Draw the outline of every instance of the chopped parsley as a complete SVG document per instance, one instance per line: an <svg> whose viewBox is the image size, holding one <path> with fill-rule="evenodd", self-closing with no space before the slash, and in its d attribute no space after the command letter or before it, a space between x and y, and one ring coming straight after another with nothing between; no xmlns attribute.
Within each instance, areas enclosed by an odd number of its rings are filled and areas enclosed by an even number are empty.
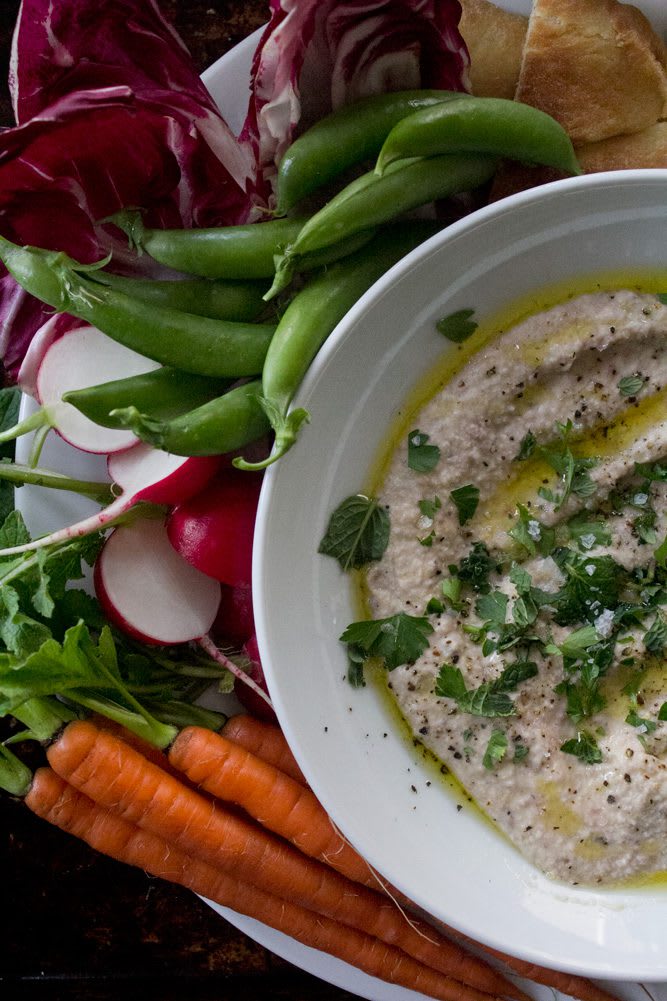
<svg viewBox="0 0 667 1001"><path fill-rule="evenodd" d="M351 623L340 636L340 641L348 645L348 655L356 665L364 666L368 660L378 660L389 672L404 664L414 663L429 646L428 636L433 632L433 627L425 616L413 616L401 612L383 619L364 620Z"/></svg>
<svg viewBox="0 0 667 1001"><path fill-rule="evenodd" d="M449 340L455 343L462 343L466 340L474 333L478 326L477 322L472 318L474 314L474 309L469 308L465 308L454 312L444 317L437 321L436 326L437 330Z"/></svg>
<svg viewBox="0 0 667 1001"><path fill-rule="evenodd" d="M438 697L444 697L454 699L460 711L476 716L487 717L501 717L515 715L515 704L507 693L514 691L524 681L536 675L538 671L537 665L531 661L516 661L506 666L498 677L491 681L484 682L474 689L467 689L461 670L453 664L442 664L436 680L435 693Z"/></svg>
<svg viewBox="0 0 667 1001"><path fill-rule="evenodd" d="M559 510L573 494L581 498L591 497L595 493L596 487L588 471L600 463L596 457L575 457L569 446L569 439L574 426L571 420L563 424L557 423L556 427L561 440L546 446L538 446L536 451L560 477L560 492L555 492L543 486L538 491L539 496L553 503L555 510Z"/></svg>
<svg viewBox="0 0 667 1001"><path fill-rule="evenodd" d="M463 525L474 516L478 506L480 497L480 492L478 488L472 484L467 484L451 491L449 497L457 508L459 524Z"/></svg>
<svg viewBox="0 0 667 1001"><path fill-rule="evenodd" d="M595 737L590 733L586 731L579 731L576 737L566 741L561 745L560 750L566 753L573 755L586 764L595 764L600 763L603 759L602 752Z"/></svg>
<svg viewBox="0 0 667 1001"><path fill-rule="evenodd" d="M486 769L491 770L504 759L508 748L508 739L506 733L502 730L498 729L494 729L491 734L482 761L483 765Z"/></svg>
<svg viewBox="0 0 667 1001"><path fill-rule="evenodd" d="M429 444L429 435L415 429L408 434L408 453L407 460L409 468L417 472L430 472L436 467L440 457L440 450L437 445Z"/></svg>
<svg viewBox="0 0 667 1001"><path fill-rule="evenodd" d="M481 542L475 542L468 556L462 558L458 565L450 568L451 572L455 574L459 580L467 584L475 591L482 594L489 592L490 588L489 577L491 573L499 569L498 561L492 557L486 545Z"/></svg>

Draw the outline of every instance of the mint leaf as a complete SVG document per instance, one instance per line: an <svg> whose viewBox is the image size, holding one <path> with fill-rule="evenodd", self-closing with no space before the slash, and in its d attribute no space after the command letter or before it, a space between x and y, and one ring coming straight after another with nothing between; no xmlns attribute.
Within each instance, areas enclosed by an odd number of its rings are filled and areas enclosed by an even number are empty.
<svg viewBox="0 0 667 1001"><path fill-rule="evenodd" d="M436 326L437 330L453 343L462 343L466 340L474 333L478 326L477 322L472 319L475 309L465 308L452 313L444 317L437 321Z"/></svg>
<svg viewBox="0 0 667 1001"><path fill-rule="evenodd" d="M344 499L332 513L324 536L320 544L318 552L336 559L344 571L357 569L381 558L388 545L390 530L390 520L387 511L374 499L361 494L357 494Z"/></svg>
<svg viewBox="0 0 667 1001"><path fill-rule="evenodd" d="M561 745L560 750L566 753L573 755L581 760L584 764L595 764L600 763L603 759L601 750L594 736L586 731L579 731L576 737L566 741Z"/></svg>
<svg viewBox="0 0 667 1001"><path fill-rule="evenodd" d="M450 498L457 508L459 524L463 525L474 516L478 506L480 497L480 490L472 484L468 484L450 491Z"/></svg>
<svg viewBox="0 0 667 1001"><path fill-rule="evenodd" d="M504 731L498 729L494 729L489 739L482 761L484 767L489 770L493 770L496 765L502 761L506 754L508 746L508 738Z"/></svg>
<svg viewBox="0 0 667 1001"><path fill-rule="evenodd" d="M341 642L346 643L358 659L359 655L363 655L363 661L373 658L383 661L386 669L390 671L401 665L414 663L429 646L428 636L433 632L433 627L425 616L413 616L401 612L383 619L357 621L349 625L340 637Z"/></svg>
<svg viewBox="0 0 667 1001"><path fill-rule="evenodd" d="M505 624L508 602L508 596L500 591L494 591L482 596L476 601L475 610L478 616L487 624L491 627L499 627Z"/></svg>
<svg viewBox="0 0 667 1001"><path fill-rule="evenodd" d="M428 444L430 436L416 429L409 433L408 438L408 455L407 459L409 468L417 472L428 472L433 470L439 461L440 455L440 450L437 445Z"/></svg>
<svg viewBox="0 0 667 1001"><path fill-rule="evenodd" d="M632 375L623 377L618 381L617 386L621 395L625 397L634 397L640 392L646 383L647 378L638 373Z"/></svg>

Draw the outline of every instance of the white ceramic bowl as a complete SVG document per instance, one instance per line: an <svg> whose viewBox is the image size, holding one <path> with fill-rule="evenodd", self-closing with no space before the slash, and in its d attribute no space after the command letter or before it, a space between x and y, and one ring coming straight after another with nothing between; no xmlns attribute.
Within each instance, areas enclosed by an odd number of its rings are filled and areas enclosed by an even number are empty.
<svg viewBox="0 0 667 1001"><path fill-rule="evenodd" d="M432 772L398 728L390 709L374 688L352 689L346 681L346 655L337 637L357 616L351 583L334 560L316 553L331 510L341 499L365 487L376 456L406 396L449 348L433 327L439 317L473 305L480 320L518 298L552 283L619 269L653 269L667 265L667 170L615 172L556 182L489 206L441 232L403 259L363 297L330 337L304 381L297 403L310 411L312 418L293 450L268 472L261 497L254 556L255 610L261 655L281 725L312 787L342 832L377 869L428 912L482 942L541 964L600 978L667 980L667 886L632 890L575 888L552 882L536 870L472 810L457 810L457 799L440 783L430 783Z"/></svg>

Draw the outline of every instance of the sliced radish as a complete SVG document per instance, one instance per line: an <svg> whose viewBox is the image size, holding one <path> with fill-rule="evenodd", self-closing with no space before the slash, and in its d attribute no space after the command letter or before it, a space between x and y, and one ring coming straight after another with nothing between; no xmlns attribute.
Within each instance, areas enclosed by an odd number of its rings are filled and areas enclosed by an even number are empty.
<svg viewBox="0 0 667 1001"><path fill-rule="evenodd" d="M83 321L64 313L57 313L50 317L36 332L31 340L18 372L17 382L24 393L36 399L37 395L37 376L45 354L47 350L56 339L77 328L85 325Z"/></svg>
<svg viewBox="0 0 667 1001"><path fill-rule="evenodd" d="M119 526L107 538L95 564L94 579L96 593L106 615L117 627L142 642L157 645L179 644L198 639L208 633L215 618L220 600L220 587L215 581L198 571L179 557L169 542L163 521L156 519L142 519L131 524Z"/></svg>
<svg viewBox="0 0 667 1001"><path fill-rule="evenodd" d="M144 443L139 443L130 449L110 455L107 466L110 478L124 493L133 494L137 501L141 500L159 504L174 505L186 500L202 490L221 466L224 458L215 456L186 457L169 454Z"/></svg>
<svg viewBox="0 0 667 1001"><path fill-rule="evenodd" d="M82 521L21 545L0 550L0 557L43 548L48 545L91 534L110 526L138 503L170 504L189 496L203 486L219 468L219 459L215 457L187 457L173 456L141 443L126 451L110 457L108 467L111 478L121 490L120 496L107 507Z"/></svg>
<svg viewBox="0 0 667 1001"><path fill-rule="evenodd" d="M223 469L203 490L174 508L169 517L167 525L170 541L181 556L201 571L230 586L249 586L251 579L252 545L257 506L261 487L261 475L231 469Z"/></svg>
<svg viewBox="0 0 667 1001"><path fill-rule="evenodd" d="M138 439L131 431L106 428L94 423L71 404L61 401L65 392L93 386L101 382L142 374L160 367L159 364L116 342L92 326L82 326L53 341L45 352L37 374L36 387L38 401L45 412L48 421L63 438L75 447L88 452L103 454L129 448Z"/></svg>

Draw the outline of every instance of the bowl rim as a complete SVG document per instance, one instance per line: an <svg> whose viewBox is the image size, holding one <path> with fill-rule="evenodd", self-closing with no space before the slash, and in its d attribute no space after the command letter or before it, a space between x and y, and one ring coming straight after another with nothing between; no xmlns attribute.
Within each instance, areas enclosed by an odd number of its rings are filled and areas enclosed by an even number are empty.
<svg viewBox="0 0 667 1001"><path fill-rule="evenodd" d="M648 168L632 170L613 171L564 179L527 190L479 209L431 237L396 264L365 293L337 326L323 347L306 375L294 401L294 406L303 406L308 400L330 358L351 332L372 303L398 279L406 275L419 263L468 232L506 216L519 208L548 201L584 189L629 188L655 185L667 187L667 168ZM282 700L282 695L275 681L275 666L267 635L267 613L265 602L269 597L263 589L264 565L270 541L267 536L268 517L280 472L279 463L267 471L261 493L256 524L253 563L253 595L257 635L269 688L273 693L279 720L298 761L317 795L326 801L326 791L320 787L311 763L303 754L299 740ZM657 970L655 965L635 958L620 966L614 966L614 957L588 963L572 962L537 949L521 947L510 950L528 960L586 976L654 981L664 980L667 975L667 966ZM475 929L461 926L463 932L504 951L509 951L506 940L481 939ZM345 829L340 816L335 816L333 820Z"/></svg>

